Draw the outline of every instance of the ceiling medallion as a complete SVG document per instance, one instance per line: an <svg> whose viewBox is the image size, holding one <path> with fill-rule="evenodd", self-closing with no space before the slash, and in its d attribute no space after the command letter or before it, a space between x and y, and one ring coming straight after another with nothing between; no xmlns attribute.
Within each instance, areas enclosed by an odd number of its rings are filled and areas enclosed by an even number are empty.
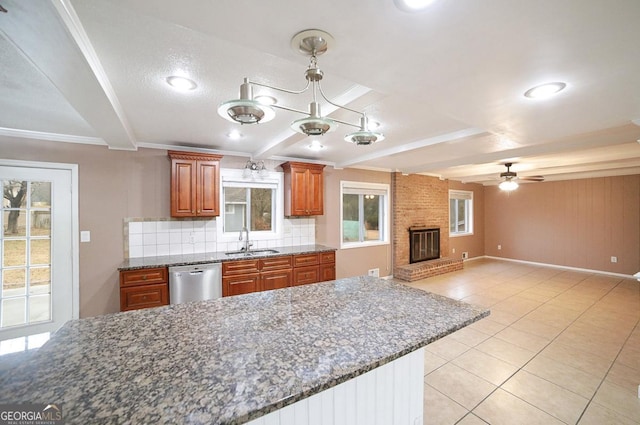
<svg viewBox="0 0 640 425"><path fill-rule="evenodd" d="M384 135L370 130L368 118L365 113L334 103L326 97L321 86L324 73L317 66L317 57L327 51L334 41L332 36L324 31L312 29L303 31L295 35L291 41L291 46L300 53L310 57L310 62L305 74L307 82L305 88L297 91L281 88L250 80L246 77L240 87L240 98L222 103L218 108L218 114L227 120L242 124L254 124L267 122L274 118L275 114L274 108L302 114L307 116L292 122L291 127L294 131L311 136L319 136L335 130L339 123L357 128L357 131L347 134L344 139L357 145L369 145L384 139ZM295 95L304 93L311 87L312 98L307 112L272 103L268 104L253 98L253 86L258 86ZM321 112L321 105L317 101L318 92L326 102L335 107L352 112L360 116L359 124L355 124L344 121L323 116Z"/></svg>

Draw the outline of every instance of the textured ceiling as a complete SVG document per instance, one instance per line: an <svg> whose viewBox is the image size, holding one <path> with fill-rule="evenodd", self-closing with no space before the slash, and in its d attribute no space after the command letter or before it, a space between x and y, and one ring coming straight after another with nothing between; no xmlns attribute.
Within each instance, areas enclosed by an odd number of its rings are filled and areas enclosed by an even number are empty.
<svg viewBox="0 0 640 425"><path fill-rule="evenodd" d="M80 0L0 1L9 12L0 14L0 108L0 138L12 136L108 145L114 149L190 147L266 159L303 158L342 167L360 167L410 173L426 173L462 181L495 184L505 161L515 162L513 169L521 175L543 175L549 180L640 173L640 127L632 122L640 117L640 3L636 0L588 0L517 2L510 0L438 0L423 12L411 14L396 9L392 0L322 2L322 7L307 1L258 2L254 1ZM319 60L325 92L339 103L365 112L380 124L386 140L369 147L349 145L342 137L354 128L345 125L321 137L311 138L294 133L288 125L301 115L280 110L272 122L251 126L237 126L216 115L217 104L236 97L243 77L291 89L302 89L308 60L290 47L290 38L299 31L316 27L331 33L337 42ZM548 81L566 81L567 89L549 100L531 100L522 95L529 87ZM260 88L255 92L274 95L281 105L305 110L312 97L308 94L293 96ZM174 90L164 80L171 75L189 76L199 87L187 93ZM356 114L323 105L323 111L336 119L358 123ZM243 132L241 140L230 140L226 135L234 128ZM313 139L326 147L318 152L307 149Z"/></svg>

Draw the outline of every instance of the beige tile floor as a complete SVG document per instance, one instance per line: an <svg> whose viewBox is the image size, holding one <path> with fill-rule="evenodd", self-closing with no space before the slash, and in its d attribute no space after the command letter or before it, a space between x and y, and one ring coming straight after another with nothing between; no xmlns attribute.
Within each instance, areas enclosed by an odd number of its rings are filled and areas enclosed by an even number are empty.
<svg viewBox="0 0 640 425"><path fill-rule="evenodd" d="M510 424L576 424L587 425L620 424L640 424L640 399L637 394L640 381L640 282L608 275L573 271L499 260L482 259L465 262L464 270L411 283L414 287L490 308L491 316L425 347L425 385L424 424Z"/></svg>

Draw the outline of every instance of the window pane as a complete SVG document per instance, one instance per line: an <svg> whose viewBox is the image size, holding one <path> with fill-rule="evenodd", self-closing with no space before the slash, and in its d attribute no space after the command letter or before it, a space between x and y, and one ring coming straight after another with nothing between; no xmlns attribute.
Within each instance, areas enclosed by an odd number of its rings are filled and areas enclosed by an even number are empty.
<svg viewBox="0 0 640 425"><path fill-rule="evenodd" d="M350 242L359 241L359 195L351 194L343 194L343 242Z"/></svg>
<svg viewBox="0 0 640 425"><path fill-rule="evenodd" d="M14 266L22 266L26 265L26 240L4 240L3 261L3 266L7 267Z"/></svg>
<svg viewBox="0 0 640 425"><path fill-rule="evenodd" d="M25 269L21 268L21 269L8 269L3 270L2 275L2 298L8 297L17 296L26 294L26 273Z"/></svg>
<svg viewBox="0 0 640 425"><path fill-rule="evenodd" d="M27 210L17 209L13 210L4 210L3 214L4 232L5 237L15 237L26 236L26 224Z"/></svg>
<svg viewBox="0 0 640 425"><path fill-rule="evenodd" d="M49 293L44 295L40 295L34 296L29 297L29 322L32 323L36 322L47 321L51 319L51 303Z"/></svg>
<svg viewBox="0 0 640 425"><path fill-rule="evenodd" d="M272 219L273 191L272 189L257 188L251 188L251 231L272 231Z"/></svg>
<svg viewBox="0 0 640 425"><path fill-rule="evenodd" d="M380 240L380 225L379 227L380 219L380 196L376 195L364 195L363 199L364 207L364 226L365 230L364 237L364 241Z"/></svg>
<svg viewBox="0 0 640 425"><path fill-rule="evenodd" d="M460 200L459 199L457 203L458 205L458 215L457 213L458 226L457 231L460 232L465 232L466 230L466 201Z"/></svg>
<svg viewBox="0 0 640 425"><path fill-rule="evenodd" d="M3 188L3 201L2 206L5 208L26 208L27 181L6 180L2 182Z"/></svg>
<svg viewBox="0 0 640 425"><path fill-rule="evenodd" d="M450 199L450 213L449 211L450 217L450 232L452 233L456 232L456 220L457 222L456 211L457 211L456 204L457 200L455 199Z"/></svg>
<svg viewBox="0 0 640 425"><path fill-rule="evenodd" d="M50 236L51 232L51 215L50 211L32 210L31 215L30 232L30 236Z"/></svg>
<svg viewBox="0 0 640 425"><path fill-rule="evenodd" d="M6 327L24 324L26 323L26 297L3 299L1 309L2 311L0 327Z"/></svg>
<svg viewBox="0 0 640 425"><path fill-rule="evenodd" d="M51 182L31 182L31 207L34 208L42 208L42 209L51 207Z"/></svg>
<svg viewBox="0 0 640 425"><path fill-rule="evenodd" d="M30 277L29 294L45 294L51 292L50 271L50 267L40 267L36 268L30 268Z"/></svg>
<svg viewBox="0 0 640 425"><path fill-rule="evenodd" d="M30 256L30 265L45 265L50 264L50 247L51 243L50 239L31 239L30 242L31 249Z"/></svg>
<svg viewBox="0 0 640 425"><path fill-rule="evenodd" d="M246 220L247 196L247 188L225 187L223 192L224 196L225 209L224 222L224 232L239 232L245 226Z"/></svg>

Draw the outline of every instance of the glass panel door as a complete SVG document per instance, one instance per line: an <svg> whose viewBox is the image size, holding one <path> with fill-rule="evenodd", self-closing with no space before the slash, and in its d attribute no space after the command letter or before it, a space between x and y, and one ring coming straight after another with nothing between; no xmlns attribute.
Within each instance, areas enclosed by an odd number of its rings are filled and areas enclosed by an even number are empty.
<svg viewBox="0 0 640 425"><path fill-rule="evenodd" d="M0 166L0 183L3 195L0 211L0 280L2 284L0 291L0 341L55 330L73 316L72 283L72 239L71 170L58 170Z"/></svg>
<svg viewBox="0 0 640 425"><path fill-rule="evenodd" d="M22 325L51 320L51 281L50 276L51 260L51 181L3 180L2 185L3 194L2 213L3 217L2 284L0 315L0 328Z"/></svg>

